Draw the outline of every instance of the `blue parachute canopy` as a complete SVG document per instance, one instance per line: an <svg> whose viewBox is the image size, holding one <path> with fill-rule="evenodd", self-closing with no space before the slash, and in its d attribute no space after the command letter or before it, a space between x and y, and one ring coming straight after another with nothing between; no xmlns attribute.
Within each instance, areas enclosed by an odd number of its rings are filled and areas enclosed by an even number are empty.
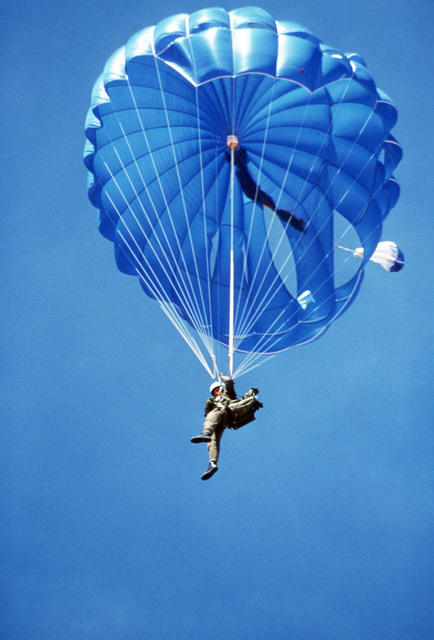
<svg viewBox="0 0 434 640"><path fill-rule="evenodd" d="M350 305L360 286L364 267L380 242L383 221L397 201L400 190L392 174L401 159L401 149L391 133L398 115L390 99L376 86L361 57L328 47L302 26L289 21L277 21L261 8L244 8L231 11L215 8L170 17L136 34L110 58L94 88L86 126L85 163L89 171L89 198L100 213L99 231L115 244L118 269L138 277L145 292L159 303L186 338L185 331L194 328L206 346L216 341L237 351L268 355L315 339ZM335 247L349 230L365 256L344 279L337 273ZM244 189L237 166L241 151L251 190ZM228 140L236 140L235 148L228 147Z"/></svg>

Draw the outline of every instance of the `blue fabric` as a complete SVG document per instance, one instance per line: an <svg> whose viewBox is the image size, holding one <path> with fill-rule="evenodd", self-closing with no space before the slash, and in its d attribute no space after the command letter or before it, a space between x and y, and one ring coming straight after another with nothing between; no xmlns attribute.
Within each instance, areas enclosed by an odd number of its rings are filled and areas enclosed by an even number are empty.
<svg viewBox="0 0 434 640"><path fill-rule="evenodd" d="M396 260L396 261L392 267L390 269L391 272L398 272L403 269L403 268L405 264L405 258L403 253L399 248Z"/></svg>
<svg viewBox="0 0 434 640"><path fill-rule="evenodd" d="M218 8L173 16L139 32L110 58L94 88L86 126L85 163L89 171L88 191L91 202L99 209L99 231L115 244L116 261L122 272L141 276L141 283L148 296L174 304L178 314L194 327L207 327L215 339L227 345L229 329L229 255L232 235L235 251L236 347L242 351L275 352L311 340L320 335L353 300L362 282L363 269L381 237L382 223L400 195L393 173L401 158L400 147L390 132L396 121L396 110L389 98L377 88L360 55L343 53L321 43L314 35L296 23L275 20L263 9L243 8L228 12ZM364 250L364 262L345 284L335 287L333 251L335 215L343 217L357 232ZM234 228L231 232L230 164L227 160L227 136L235 134L247 156L249 177L259 186L263 197L252 201L243 190L239 178L233 182ZM305 221L306 233L301 233L262 204L271 203ZM296 298L308 290L314 299L303 308ZM285 240L271 240L278 229Z"/></svg>

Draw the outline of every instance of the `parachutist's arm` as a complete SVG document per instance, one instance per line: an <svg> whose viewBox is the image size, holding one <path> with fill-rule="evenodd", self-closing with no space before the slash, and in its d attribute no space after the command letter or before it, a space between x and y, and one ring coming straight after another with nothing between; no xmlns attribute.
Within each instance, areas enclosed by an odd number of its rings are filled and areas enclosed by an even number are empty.
<svg viewBox="0 0 434 640"><path fill-rule="evenodd" d="M236 400L237 396L235 390L234 381L231 377L229 380L225 382L225 395L231 400Z"/></svg>
<svg viewBox="0 0 434 640"><path fill-rule="evenodd" d="M235 390L235 384L234 380L230 376L226 376L221 373L219 375L222 381L225 385L225 395L228 399L232 400L236 400L237 396Z"/></svg>

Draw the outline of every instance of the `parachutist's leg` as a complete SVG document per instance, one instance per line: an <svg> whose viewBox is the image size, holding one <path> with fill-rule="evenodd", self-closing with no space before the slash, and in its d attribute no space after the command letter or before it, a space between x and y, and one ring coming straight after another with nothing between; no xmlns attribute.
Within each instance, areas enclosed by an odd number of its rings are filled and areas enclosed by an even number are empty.
<svg viewBox="0 0 434 640"><path fill-rule="evenodd" d="M207 432L210 436L210 440L207 445L208 447L210 463L211 462L217 463L219 455L220 446L220 442L226 423L225 414L216 408L207 414L204 424L204 432Z"/></svg>
<svg viewBox="0 0 434 640"><path fill-rule="evenodd" d="M202 480L206 480L212 476L218 470L217 463L219 456L221 438L226 425L225 415L217 409L213 409L206 417L204 425L204 431L207 431L210 435L211 439L207 445L209 453L209 466L208 468L201 477Z"/></svg>
<svg viewBox="0 0 434 640"><path fill-rule="evenodd" d="M211 441L207 445L209 453L209 458L210 464L217 464L219 458L220 448L220 444L223 433L225 427L222 420L221 422L214 431L211 436Z"/></svg>
<svg viewBox="0 0 434 640"><path fill-rule="evenodd" d="M208 432L211 437L219 426L223 419L223 413L218 409L214 407L206 416L203 428L204 428L204 432Z"/></svg>
<svg viewBox="0 0 434 640"><path fill-rule="evenodd" d="M210 443L216 430L219 428L220 423L223 423L223 415L218 409L214 409L207 414L204 424L203 432L200 434L191 438L191 443L204 443L202 442Z"/></svg>

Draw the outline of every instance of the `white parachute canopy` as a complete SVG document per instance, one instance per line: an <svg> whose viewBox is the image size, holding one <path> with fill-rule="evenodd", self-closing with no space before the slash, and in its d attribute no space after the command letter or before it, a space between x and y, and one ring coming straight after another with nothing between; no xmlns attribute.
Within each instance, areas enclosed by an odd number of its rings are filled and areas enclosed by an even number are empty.
<svg viewBox="0 0 434 640"><path fill-rule="evenodd" d="M401 270L404 266L405 262L404 255L397 245L391 241L384 241L379 242L373 254L370 258L370 260L379 264L388 272L396 272ZM361 246L354 251L354 255L361 258L364 258L364 251Z"/></svg>

